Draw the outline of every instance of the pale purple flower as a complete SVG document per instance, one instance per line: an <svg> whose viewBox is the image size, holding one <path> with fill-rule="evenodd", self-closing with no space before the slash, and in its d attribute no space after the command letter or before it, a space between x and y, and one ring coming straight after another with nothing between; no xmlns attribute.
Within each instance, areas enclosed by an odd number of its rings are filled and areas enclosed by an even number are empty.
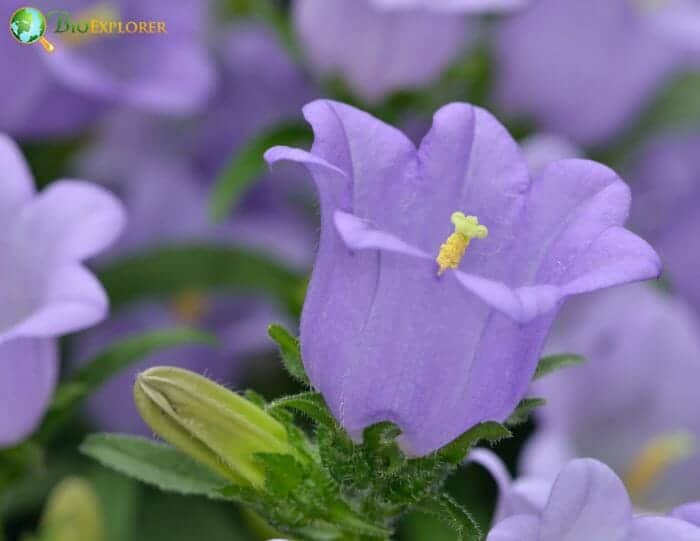
<svg viewBox="0 0 700 541"><path fill-rule="evenodd" d="M528 485L513 483L499 460L494 456L482 450L477 450L470 456L494 474L499 486L499 509L502 514L494 519L495 525L487 536L488 541L700 541L700 527L680 518L634 514L631 502L624 485L618 476L606 465L593 459L576 459L565 465L553 482Z"/></svg>
<svg viewBox="0 0 700 541"><path fill-rule="evenodd" d="M108 305L106 294L96 279L81 263L107 247L120 232L124 224L124 213L116 198L104 190L79 180L58 180L39 194L35 194L30 172L17 146L6 136L0 134L0 168L2 175L0 186L0 227L4 233L0 248L0 294L2 310L0 314L0 447L16 443L32 432L39 422L52 395L58 375L57 337L94 325L106 316Z"/></svg>
<svg viewBox="0 0 700 541"><path fill-rule="evenodd" d="M636 230L645 235L659 252L664 262L665 276L675 292L689 301L700 314L700 284L697 279L700 266L700 251L697 247L700 234L700 213L698 209L700 202L700 132L667 134L651 140L640 150L630 167L629 174L636 197L631 222Z"/></svg>
<svg viewBox="0 0 700 541"><path fill-rule="evenodd" d="M50 0L37 0L31 4L45 13L58 9L67 11L74 22L86 19L165 21L167 34L106 36L74 33L54 33L56 15L49 16L46 36L57 48L49 55L39 46L23 46L9 37L0 43L0 66L6 82L0 110L0 129L24 137L72 134L84 128L110 105L130 107L139 111L170 115L189 114L201 108L211 96L216 80L214 64L205 45L207 27L207 4L196 0L179 1L175 10L170 2L163 0L65 0L58 5Z"/></svg>
<svg viewBox="0 0 700 541"><path fill-rule="evenodd" d="M623 228L630 202L629 189L610 168L586 160L564 160L553 163L533 182L516 143L488 111L458 102L442 107L418 149L403 133L352 107L331 101L317 101L306 106L303 113L316 132L312 152L283 147L268 150L267 161L291 160L305 164L313 176L320 193L322 221L320 246L301 321L301 344L305 367L314 386L321 391L334 414L353 438L358 438L366 426L388 419L403 428L402 445L410 454L423 455L447 443L475 424L487 420L503 421L526 392L548 330L562 301L570 295L659 275L658 257L647 243ZM452 249L452 218L474 238L461 262ZM473 227L474 219L453 215L457 210L475 216L489 231ZM438 253L445 273L438 275Z"/></svg>
<svg viewBox="0 0 700 541"><path fill-rule="evenodd" d="M527 445L522 458L522 468L525 475L552 478L564 463L575 456L589 456L604 461L625 479L636 502L647 508L666 509L685 501L700 499L700 456L697 445L700 441L700 397L697 392L697 383L700 379L700 322L682 301L654 288L640 284L594 294L572 301L561 313L547 346L549 353L575 352L587 358L584 364L566 369L542 379L533 388L532 395L546 397L547 405L537 411L537 432Z"/></svg>
<svg viewBox="0 0 700 541"><path fill-rule="evenodd" d="M654 23L676 10L660 9L653 11L640 0L540 0L505 22L500 30L497 41L497 100L509 113L533 118L541 129L561 134L582 145L601 145L624 130L651 100L657 91L686 65L688 50L693 44L658 31Z"/></svg>
<svg viewBox="0 0 700 541"><path fill-rule="evenodd" d="M353 91L367 101L377 102L392 92L424 86L436 80L466 47L471 25L466 18L458 15L415 9L392 11L383 10L372 4L370 0L296 0L293 7L294 24L304 53L313 71L324 76L340 75Z"/></svg>

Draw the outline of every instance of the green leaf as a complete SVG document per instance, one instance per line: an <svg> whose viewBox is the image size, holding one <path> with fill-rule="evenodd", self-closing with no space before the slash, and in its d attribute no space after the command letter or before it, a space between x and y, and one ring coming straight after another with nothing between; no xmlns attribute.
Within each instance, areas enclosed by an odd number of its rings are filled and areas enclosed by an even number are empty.
<svg viewBox="0 0 700 541"><path fill-rule="evenodd" d="M508 419L506 420L505 425L509 427L513 427L526 422L532 413L533 410L546 404L546 400L542 398L526 398L521 400L514 411Z"/></svg>
<svg viewBox="0 0 700 541"><path fill-rule="evenodd" d="M455 464L461 463L464 458L472 447L480 441L485 440L491 443L495 443L501 440L512 436L511 432L503 425L499 423L490 421L482 423L475 426L438 451L439 455L448 462Z"/></svg>
<svg viewBox="0 0 700 541"><path fill-rule="evenodd" d="M216 338L206 332L185 328L175 328L166 330L149 332L135 335L113 344L92 359L72 377L58 388L37 436L40 441L47 441L68 418L78 403L116 374L134 363L158 352L175 347L190 344L216 345Z"/></svg>
<svg viewBox="0 0 700 541"><path fill-rule="evenodd" d="M155 486L164 491L188 495L200 495L215 499L222 499L220 489L229 483L175 448L143 438L130 436L111 434L92 434L87 437L79 448L82 453L96 460L103 465L142 482Z"/></svg>
<svg viewBox="0 0 700 541"><path fill-rule="evenodd" d="M268 257L247 249L210 245L195 245L170 246L125 258L112 264L98 273L99 279L108 291L113 308L144 298L169 298L180 293L191 291L231 292L259 293L267 295L295 315L299 313L303 299L301 293L304 289L305 277Z"/></svg>
<svg viewBox="0 0 700 541"><path fill-rule="evenodd" d="M533 379L538 379L566 367L581 364L585 362L585 358L581 356L573 354L559 354L542 357L539 362L535 373Z"/></svg>
<svg viewBox="0 0 700 541"><path fill-rule="evenodd" d="M298 339L292 335L289 331L279 324L273 324L268 327L268 333L270 337L278 346L284 367L294 379L303 384L310 386L310 384L303 365Z"/></svg>
<svg viewBox="0 0 700 541"><path fill-rule="evenodd" d="M223 220L231 211L246 192L265 170L266 166L263 156L266 150L277 145L285 145L298 147L311 145L312 137L311 131L307 125L295 122L280 125L259 135L248 142L244 147L233 154L221 173L216 180L210 199L210 212L213 218L218 221Z"/></svg>
<svg viewBox="0 0 700 541"><path fill-rule="evenodd" d="M457 534L460 541L481 541L484 537L481 528L473 517L466 509L447 494L440 494L426 501L418 507L419 510L434 516L450 527Z"/></svg>
<svg viewBox="0 0 700 541"><path fill-rule="evenodd" d="M305 414L321 425L330 427L337 428L337 424L334 418L330 412L322 396L316 392L305 392L299 394L280 398L269 404L268 409L271 413L278 409L296 410Z"/></svg>

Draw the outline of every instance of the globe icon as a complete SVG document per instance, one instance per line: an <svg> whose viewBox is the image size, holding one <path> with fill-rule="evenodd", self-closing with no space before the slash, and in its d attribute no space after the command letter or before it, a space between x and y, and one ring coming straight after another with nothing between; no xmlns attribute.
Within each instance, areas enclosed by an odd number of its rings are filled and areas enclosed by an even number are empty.
<svg viewBox="0 0 700 541"><path fill-rule="evenodd" d="M16 40L23 44L32 44L39 41L48 52L53 52L54 46L43 37L46 30L46 19L41 11L32 7L22 7L14 12L10 20L10 32Z"/></svg>

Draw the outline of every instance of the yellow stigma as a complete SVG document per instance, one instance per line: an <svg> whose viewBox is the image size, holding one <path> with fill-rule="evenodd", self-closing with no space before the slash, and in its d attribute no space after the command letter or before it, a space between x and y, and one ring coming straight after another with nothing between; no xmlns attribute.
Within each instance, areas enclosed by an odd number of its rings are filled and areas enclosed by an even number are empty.
<svg viewBox="0 0 700 541"><path fill-rule="evenodd" d="M639 453L624 477L624 481L633 499L638 502L648 494L672 465L690 457L695 453L695 440L692 434L685 431L676 431L652 439Z"/></svg>
<svg viewBox="0 0 700 541"><path fill-rule="evenodd" d="M210 308L208 299L201 293L195 290L187 290L180 293L173 298L171 302L171 309L178 320L184 324L194 325L200 323Z"/></svg>
<svg viewBox="0 0 700 541"><path fill-rule="evenodd" d="M441 246L436 261L439 267L438 275L442 275L447 269L456 269L459 265L470 243L473 238L484 239L488 234L488 230L485 226L480 224L477 217L469 215L465 216L462 212L454 212L451 216L451 220L455 227L455 232L451 234Z"/></svg>

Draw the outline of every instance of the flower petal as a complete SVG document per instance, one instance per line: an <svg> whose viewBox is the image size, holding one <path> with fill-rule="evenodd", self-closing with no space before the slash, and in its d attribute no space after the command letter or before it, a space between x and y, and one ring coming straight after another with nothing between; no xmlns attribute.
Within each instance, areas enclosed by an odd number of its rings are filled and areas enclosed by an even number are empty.
<svg viewBox="0 0 700 541"><path fill-rule="evenodd" d="M499 493L497 505L492 522L495 524L509 517L523 514L528 515L538 516L545 507L552 487L552 483L542 479L530 478L520 478L514 481L510 475L501 459L494 453L486 449L479 448L471 451L468 457L468 461L477 463L486 469L492 476L497 484Z"/></svg>
<svg viewBox="0 0 700 541"><path fill-rule="evenodd" d="M632 541L700 541L700 528L687 522L675 518L646 516L634 518L632 526L632 534L629 539Z"/></svg>
<svg viewBox="0 0 700 541"><path fill-rule="evenodd" d="M55 337L94 325L106 317L108 309L107 295L99 282L87 269L78 264L64 265L50 273L47 283L33 284L36 290L26 292L27 297L19 305L30 313L22 320L18 321L4 333L0 333L0 343L18 337Z"/></svg>
<svg viewBox="0 0 700 541"><path fill-rule="evenodd" d="M434 80L462 50L468 35L468 20L446 14L417 11L386 13L373 6L369 0L296 0L292 18L303 49L312 68L322 75L340 74L349 85L367 101L376 102L393 91L421 86ZM425 42L430 42L431 47L425 47Z"/></svg>
<svg viewBox="0 0 700 541"><path fill-rule="evenodd" d="M509 518L497 524L489 533L486 541L540 541L539 532L539 521L538 517L531 515L517 515Z"/></svg>
<svg viewBox="0 0 700 541"><path fill-rule="evenodd" d="M521 245L527 253L521 253L521 261L529 261L522 279L541 284L560 285L562 297L615 285L657 277L660 272L660 262L657 254L645 241L621 227L628 215L630 202L629 189L611 169L597 163L584 160L561 160L550 165L533 185L528 210L530 227L523 237Z"/></svg>
<svg viewBox="0 0 700 541"><path fill-rule="evenodd" d="M34 185L30 170L17 144L9 137L0 132L0 170L2 176L0 182L0 223L5 230L10 219L22 205L29 201L34 193Z"/></svg>
<svg viewBox="0 0 700 541"><path fill-rule="evenodd" d="M594 539L609 541L627 541L631 526L632 510L628 495L622 482L611 469L599 462L591 459L579 459L571 462L562 470L554 484L551 494L543 515L540 532L540 541L590 541Z"/></svg>
<svg viewBox="0 0 700 541"><path fill-rule="evenodd" d="M53 339L18 339L0 344L0 448L18 443L32 433L39 423L50 400L57 381L58 369L58 360L56 344Z"/></svg>
<svg viewBox="0 0 700 541"><path fill-rule="evenodd" d="M122 206L118 199L105 189L81 181L63 180L52 184L30 203L25 207L12 232L16 253L29 252L34 259L33 264L38 266L58 263L62 261L82 260L94 255L112 243L120 233L125 224L125 214Z"/></svg>
<svg viewBox="0 0 700 541"><path fill-rule="evenodd" d="M696 503L691 503L680 506L673 510L674 511L670 514L674 517L696 525L700 528L700 502L694 502Z"/></svg>

